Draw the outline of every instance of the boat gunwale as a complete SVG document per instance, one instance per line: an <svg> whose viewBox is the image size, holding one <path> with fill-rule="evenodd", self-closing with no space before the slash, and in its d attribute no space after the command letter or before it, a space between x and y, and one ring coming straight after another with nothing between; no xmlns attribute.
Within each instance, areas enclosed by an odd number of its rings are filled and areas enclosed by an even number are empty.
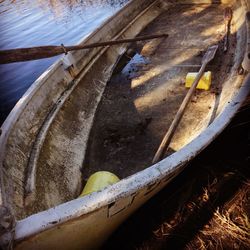
<svg viewBox="0 0 250 250"><path fill-rule="evenodd" d="M102 190L74 200L61 204L57 206L30 216L17 222L16 226L15 239L17 241L21 241L38 233L41 233L56 226L65 224L69 221L91 213L96 210L106 206L111 203L119 199L124 198L140 189L158 181L170 174L178 171L191 160L215 139L220 134L233 118L235 114L240 108L250 91L250 72L245 77L244 82L237 94L217 118L208 127L208 128L192 141L184 147L161 161L112 185L107 187ZM129 191L123 191L128 189L129 186Z"/></svg>

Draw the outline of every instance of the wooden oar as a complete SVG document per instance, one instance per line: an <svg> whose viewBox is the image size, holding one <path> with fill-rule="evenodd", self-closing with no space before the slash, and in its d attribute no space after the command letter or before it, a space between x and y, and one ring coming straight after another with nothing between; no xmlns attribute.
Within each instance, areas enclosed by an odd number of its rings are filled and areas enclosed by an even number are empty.
<svg viewBox="0 0 250 250"><path fill-rule="evenodd" d="M199 81L201 78L205 70L206 66L214 57L218 48L218 44L213 46L209 47L202 59L202 65L191 87L187 93L175 117L169 129L165 135L154 157L152 162L153 164L159 161L163 156L168 147L175 132L179 124L187 106L190 101L193 94L194 93Z"/></svg>
<svg viewBox="0 0 250 250"><path fill-rule="evenodd" d="M63 46L65 45L57 46L45 46L26 48L15 49L0 51L0 64L4 64L9 63L25 61L34 60L56 56L60 54L66 53L70 51L77 50L87 49L91 48L107 46L114 45L122 43L128 43L137 41L148 40L162 37L166 37L169 35L165 34L153 34L155 35L142 36L128 39L114 40L96 43L82 45L70 46Z"/></svg>

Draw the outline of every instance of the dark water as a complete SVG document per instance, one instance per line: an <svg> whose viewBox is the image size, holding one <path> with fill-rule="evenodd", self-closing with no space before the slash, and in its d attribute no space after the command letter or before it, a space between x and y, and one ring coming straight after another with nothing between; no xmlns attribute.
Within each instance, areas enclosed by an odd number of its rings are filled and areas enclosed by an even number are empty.
<svg viewBox="0 0 250 250"><path fill-rule="evenodd" d="M77 43L116 11L129 0L44 0L0 0L0 50L6 49L28 47L44 45L72 45ZM0 124L4 121L8 114L20 98L28 88L58 57L54 58L25 62L0 65Z"/></svg>

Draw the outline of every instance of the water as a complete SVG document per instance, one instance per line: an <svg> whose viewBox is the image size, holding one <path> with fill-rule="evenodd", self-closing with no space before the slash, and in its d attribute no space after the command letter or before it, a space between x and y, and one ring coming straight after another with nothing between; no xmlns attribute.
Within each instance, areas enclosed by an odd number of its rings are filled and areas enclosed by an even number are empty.
<svg viewBox="0 0 250 250"><path fill-rule="evenodd" d="M114 13L130 0L50 0L46 1L40 0L0 0L0 50L8 49L46 45L74 45ZM0 65L0 124L4 121L8 114L20 98L28 88L58 57L33 61Z"/></svg>

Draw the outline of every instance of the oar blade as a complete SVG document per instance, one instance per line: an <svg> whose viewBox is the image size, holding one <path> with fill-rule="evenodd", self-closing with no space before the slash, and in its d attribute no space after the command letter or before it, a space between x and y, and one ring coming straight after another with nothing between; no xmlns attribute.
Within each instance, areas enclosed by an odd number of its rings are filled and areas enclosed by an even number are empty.
<svg viewBox="0 0 250 250"><path fill-rule="evenodd" d="M206 52L202 59L202 63L205 63L206 64L212 60L215 56L216 52L218 48L218 45L214 45L210 47L209 47Z"/></svg>

